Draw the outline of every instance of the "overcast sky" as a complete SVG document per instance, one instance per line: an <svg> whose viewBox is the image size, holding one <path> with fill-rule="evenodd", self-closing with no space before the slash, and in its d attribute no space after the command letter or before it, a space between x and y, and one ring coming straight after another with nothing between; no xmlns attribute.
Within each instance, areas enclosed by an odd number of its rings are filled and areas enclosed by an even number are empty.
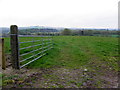
<svg viewBox="0 0 120 90"><path fill-rule="evenodd" d="M0 27L9 27L10 25L27 26L41 26L60 27L66 27L85 28L117 28L118 26L118 1L120 0L0 0Z"/></svg>

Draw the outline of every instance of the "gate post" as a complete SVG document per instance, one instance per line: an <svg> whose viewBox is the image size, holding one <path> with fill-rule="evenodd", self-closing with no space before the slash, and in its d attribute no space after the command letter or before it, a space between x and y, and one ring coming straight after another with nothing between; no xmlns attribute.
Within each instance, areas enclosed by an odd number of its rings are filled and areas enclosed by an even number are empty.
<svg viewBox="0 0 120 90"><path fill-rule="evenodd" d="M15 25L11 25L10 28L10 39L11 49L11 53L12 67L15 69L20 69L19 56L19 48L18 35L18 27Z"/></svg>
<svg viewBox="0 0 120 90"><path fill-rule="evenodd" d="M4 69L5 71L6 67L6 62L4 50L4 38L0 39L2 40L2 69Z"/></svg>

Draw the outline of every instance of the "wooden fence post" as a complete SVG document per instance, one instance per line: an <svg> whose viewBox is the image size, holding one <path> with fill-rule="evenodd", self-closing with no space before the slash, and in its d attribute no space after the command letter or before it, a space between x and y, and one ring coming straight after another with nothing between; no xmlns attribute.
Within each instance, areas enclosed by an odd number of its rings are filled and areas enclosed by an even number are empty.
<svg viewBox="0 0 120 90"><path fill-rule="evenodd" d="M10 34L12 35L10 35L11 49L11 53L12 67L15 69L20 69L19 58L19 48L18 35L18 27L15 25L11 25L10 30Z"/></svg>
<svg viewBox="0 0 120 90"><path fill-rule="evenodd" d="M2 69L6 69L6 63L4 50L4 39L2 37L1 41L2 39Z"/></svg>

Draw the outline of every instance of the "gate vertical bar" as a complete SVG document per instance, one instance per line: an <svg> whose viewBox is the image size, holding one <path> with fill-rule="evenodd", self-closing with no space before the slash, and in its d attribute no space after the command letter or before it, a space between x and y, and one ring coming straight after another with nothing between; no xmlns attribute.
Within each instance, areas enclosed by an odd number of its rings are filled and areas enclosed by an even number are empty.
<svg viewBox="0 0 120 90"><path fill-rule="evenodd" d="M52 36L52 48L54 48L54 40L53 42L54 36L54 31L53 29Z"/></svg>
<svg viewBox="0 0 120 90"><path fill-rule="evenodd" d="M11 25L10 30L10 34L12 35L10 35L11 49L11 53L12 67L15 69L20 69L19 56L19 48L18 35L18 27L15 25Z"/></svg>
<svg viewBox="0 0 120 90"><path fill-rule="evenodd" d="M42 32L42 51L44 51L44 47L43 49L44 45L44 32ZM42 53L43 55L43 52Z"/></svg>

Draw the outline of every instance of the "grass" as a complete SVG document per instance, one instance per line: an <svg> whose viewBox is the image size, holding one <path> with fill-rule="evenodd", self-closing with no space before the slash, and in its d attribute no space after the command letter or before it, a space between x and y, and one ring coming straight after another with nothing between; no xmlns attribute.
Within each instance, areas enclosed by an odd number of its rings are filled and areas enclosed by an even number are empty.
<svg viewBox="0 0 120 90"><path fill-rule="evenodd" d="M93 87L97 87L98 88L104 86L105 81L106 82L105 86L106 85L114 83L108 83L108 81L104 80L104 77L102 80L102 76L105 76L112 80L115 79L108 76L112 73L114 76L114 71L118 71L118 44L118 38L112 37L107 37L87 36L55 36L54 39L54 48L48 51L47 50L47 55L28 65L26 68L31 68L31 69L35 68L33 72L39 72L38 75L32 76L32 75L28 78L25 77L27 76L13 75L8 76L6 75L1 75L3 78L3 86L11 85L15 83L19 83L17 84L19 87L30 86L38 87L57 88L63 88L68 86L73 87L74 87L74 85L78 87L86 87L87 80L88 81L89 81ZM9 38L5 38L5 52L6 54L10 54L10 40ZM30 43L20 44L20 48L21 48L33 45L39 44L42 42L40 41L38 42ZM30 48L25 50L21 50L20 53L21 54L29 52L38 48L41 48L41 46L36 46L38 47ZM30 41L34 38L30 37L21 37L23 38L19 38L20 42ZM41 51L40 49L40 51L33 53L32 53L20 58L22 59L26 58L32 55ZM40 38L35 38L35 40L41 40L42 38L38 37ZM87 71L83 73L84 69L87 69ZM18 81L14 81L17 80L13 78L18 78ZM33 59L33 58L29 60L29 61ZM27 62L22 63L23 64ZM107 69L110 68L112 69ZM30 79L30 84L29 82Z"/></svg>
<svg viewBox="0 0 120 90"><path fill-rule="evenodd" d="M28 65L27 68L47 68L57 66L62 66L68 68L78 68L85 65L93 60L99 61L103 61L106 62L107 65L112 67L113 69L117 71L118 69L118 64L117 66L118 58L118 38L110 37L105 37L87 36L58 36L54 37L54 48L47 52L48 54L40 59ZM5 53L10 53L10 42L9 44L10 39L9 38L5 38ZM23 37L25 38L20 38L20 40L21 42L28 41L32 40L34 38L28 37L30 38ZM36 48L32 48L25 50L21 51L21 54L29 51L34 50L41 47L34 47ZM32 45L33 43L29 43L25 44L22 44L20 47L20 48ZM29 55L22 58L25 58L35 53L33 53ZM36 40L40 40L42 38L35 38ZM36 43L33 44L39 44L41 42L36 42ZM38 53L37 51L36 53Z"/></svg>

